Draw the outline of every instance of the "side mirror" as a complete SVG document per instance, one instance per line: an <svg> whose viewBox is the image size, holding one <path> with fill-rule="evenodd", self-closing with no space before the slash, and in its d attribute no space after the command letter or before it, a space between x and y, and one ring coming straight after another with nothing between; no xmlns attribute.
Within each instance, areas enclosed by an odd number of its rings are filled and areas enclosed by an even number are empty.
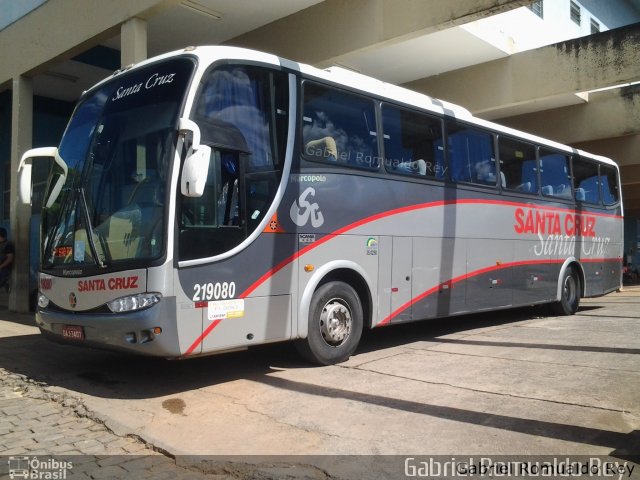
<svg viewBox="0 0 640 480"><path fill-rule="evenodd" d="M210 146L201 145L197 151L190 152L184 162L181 179L181 194L187 197L202 197L207 180L211 151Z"/></svg>
<svg viewBox="0 0 640 480"><path fill-rule="evenodd" d="M179 131L181 135L192 134L192 142L191 147L188 152L183 166L181 178L181 194L187 197L202 197L207 180L211 151L211 147L200 144L200 130L197 124L189 119L181 118L179 122Z"/></svg>
<svg viewBox="0 0 640 480"><path fill-rule="evenodd" d="M32 166L33 158L42 157L51 157L63 170L63 175L59 177L57 182L53 189L50 196L53 200L48 201L46 205L48 207L54 202L63 186L66 179L68 169L66 164L59 155L57 147L43 147L29 150L22 155L18 169L18 192L21 203L27 205L31 205L32 189Z"/></svg>

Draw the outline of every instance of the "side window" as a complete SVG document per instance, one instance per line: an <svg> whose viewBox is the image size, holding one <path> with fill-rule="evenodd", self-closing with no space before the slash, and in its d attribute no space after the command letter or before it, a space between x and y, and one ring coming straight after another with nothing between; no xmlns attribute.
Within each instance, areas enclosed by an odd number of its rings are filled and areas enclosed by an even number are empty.
<svg viewBox="0 0 640 480"><path fill-rule="evenodd" d="M575 194L575 201L595 204L599 203L599 187L598 164L584 160L580 158L574 157L573 164L573 170Z"/></svg>
<svg viewBox="0 0 640 480"><path fill-rule="evenodd" d="M232 152L222 152L218 150L213 150L210 160L208 174L203 196L195 198L181 197L179 255L181 260L213 256L229 250L241 242L246 236L246 228L241 209L241 187L239 167L241 160L239 154Z"/></svg>
<svg viewBox="0 0 640 480"><path fill-rule="evenodd" d="M179 197L178 224L179 228L178 255L180 261L210 257L224 253L234 248L255 232L271 206L281 179L285 154L288 123L288 83L286 74L268 69L243 65L225 65L213 69L206 76L197 98L193 119L201 129L201 142L212 147L208 174L203 195L197 198Z"/></svg>
<svg viewBox="0 0 640 480"><path fill-rule="evenodd" d="M303 155L304 159L378 171L379 163L374 101L345 92L311 83L305 81L302 131L303 141Z"/></svg>
<svg viewBox="0 0 640 480"><path fill-rule="evenodd" d="M496 186L496 162L494 150L494 138L491 133L467 126L449 122L447 126L447 139L449 158L449 165L452 180L459 182L466 182Z"/></svg>
<svg viewBox="0 0 640 480"><path fill-rule="evenodd" d="M411 111L390 106L385 104L382 109L383 134L384 142L384 161L386 170L393 173L431 178L444 179L447 172L444 162L442 121L437 118Z"/></svg>
<svg viewBox="0 0 640 480"><path fill-rule="evenodd" d="M288 91L286 75L256 67L230 65L216 68L206 76L197 100L194 119L201 129L202 143L222 149L247 153L249 155L246 170L251 171L279 169L284 158L285 138L287 125Z"/></svg>
<svg viewBox="0 0 640 480"><path fill-rule="evenodd" d="M618 203L620 197L619 192L617 170L613 167L600 164L600 182L602 190L602 197L604 205L610 206Z"/></svg>
<svg viewBox="0 0 640 480"><path fill-rule="evenodd" d="M500 182L503 189L527 193L538 193L537 165L536 152L535 146L527 143L504 137L499 137L499 144L500 174Z"/></svg>
<svg viewBox="0 0 640 480"><path fill-rule="evenodd" d="M569 156L563 153L544 148L540 148L539 152L540 162L540 174L542 195L567 199L572 199Z"/></svg>

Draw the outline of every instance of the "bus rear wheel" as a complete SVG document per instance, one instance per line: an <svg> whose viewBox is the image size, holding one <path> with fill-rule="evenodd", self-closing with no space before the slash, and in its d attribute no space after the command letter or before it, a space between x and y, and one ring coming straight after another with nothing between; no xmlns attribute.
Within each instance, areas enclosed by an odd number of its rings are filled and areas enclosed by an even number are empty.
<svg viewBox="0 0 640 480"><path fill-rule="evenodd" d="M565 271L562 279L561 288L561 296L560 301L554 304L554 310L557 315L573 315L578 309L580 301L580 280L577 272L574 267L568 267Z"/></svg>
<svg viewBox="0 0 640 480"><path fill-rule="evenodd" d="M347 360L354 352L358 345L363 330L363 311L361 301L355 290L348 284L338 281L332 281L320 286L314 294L310 303L307 338L299 341L295 344L302 356L313 363L324 365L336 364Z"/></svg>

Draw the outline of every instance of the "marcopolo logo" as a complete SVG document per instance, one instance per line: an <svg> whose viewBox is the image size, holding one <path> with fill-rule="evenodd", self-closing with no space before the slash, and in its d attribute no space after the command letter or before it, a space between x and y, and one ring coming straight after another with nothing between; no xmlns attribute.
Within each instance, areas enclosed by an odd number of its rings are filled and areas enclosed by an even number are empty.
<svg viewBox="0 0 640 480"><path fill-rule="evenodd" d="M8 458L9 472L10 479L27 479L50 480L63 480L68 478L69 471L73 468L73 463L69 461L63 461L52 458L41 460L36 457L31 458L27 456L11 456Z"/></svg>

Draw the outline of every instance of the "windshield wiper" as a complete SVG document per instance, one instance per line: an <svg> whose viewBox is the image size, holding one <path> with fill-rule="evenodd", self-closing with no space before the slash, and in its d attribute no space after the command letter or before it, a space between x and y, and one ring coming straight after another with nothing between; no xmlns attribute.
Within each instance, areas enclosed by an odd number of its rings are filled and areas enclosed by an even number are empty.
<svg viewBox="0 0 640 480"><path fill-rule="evenodd" d="M84 215L87 232L87 237L94 261L98 265L103 268L107 266L106 265L101 257L99 257L93 237L94 231L91 221L85 195L85 191L83 187L78 187L77 191L81 199L83 215Z"/></svg>

